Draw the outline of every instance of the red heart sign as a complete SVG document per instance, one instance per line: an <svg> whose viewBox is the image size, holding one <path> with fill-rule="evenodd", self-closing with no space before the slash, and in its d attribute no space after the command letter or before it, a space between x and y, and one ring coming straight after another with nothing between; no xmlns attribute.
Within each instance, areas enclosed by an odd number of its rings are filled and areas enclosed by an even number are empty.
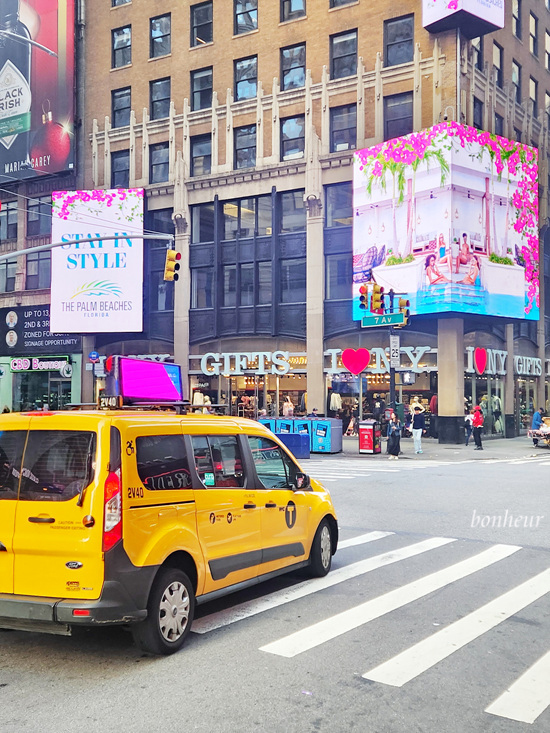
<svg viewBox="0 0 550 733"><path fill-rule="evenodd" d="M486 349L482 348L475 348L474 353L474 362L477 373L480 375L484 373L487 363L487 353Z"/></svg>
<svg viewBox="0 0 550 733"><path fill-rule="evenodd" d="M356 350L351 348L347 348L342 353L342 362L346 369L347 369L352 373L356 375L365 370L369 363L370 359L370 352L364 348L360 348Z"/></svg>

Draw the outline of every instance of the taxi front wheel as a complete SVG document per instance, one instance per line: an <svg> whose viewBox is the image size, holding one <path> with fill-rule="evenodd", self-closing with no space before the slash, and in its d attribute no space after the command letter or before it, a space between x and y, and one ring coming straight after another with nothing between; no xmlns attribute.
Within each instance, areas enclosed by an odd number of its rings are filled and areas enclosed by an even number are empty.
<svg viewBox="0 0 550 733"><path fill-rule="evenodd" d="M148 614L146 619L132 627L132 631L135 643L142 651L158 655L169 655L179 650L182 646L190 631L194 615L195 603L195 597L192 583L184 572L175 568L167 568L159 573L153 585L148 602Z"/></svg>
<svg viewBox="0 0 550 733"><path fill-rule="evenodd" d="M328 520L324 519L320 524L316 532L312 545L310 556L310 563L309 570L311 575L315 577L323 577L328 573L331 567L332 557L332 544L331 529Z"/></svg>

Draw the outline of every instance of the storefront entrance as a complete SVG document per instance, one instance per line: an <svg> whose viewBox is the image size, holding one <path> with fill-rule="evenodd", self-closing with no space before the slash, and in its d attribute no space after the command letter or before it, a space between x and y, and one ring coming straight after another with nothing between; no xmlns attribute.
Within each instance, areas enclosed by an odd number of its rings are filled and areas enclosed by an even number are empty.
<svg viewBox="0 0 550 733"><path fill-rule="evenodd" d="M467 375L465 379L465 408L471 409L477 405L480 405L484 416L484 434L488 436L492 435L502 437L504 434L504 417L503 413L504 395L504 384L502 379L498 377L480 376L473 376Z"/></svg>
<svg viewBox="0 0 550 733"><path fill-rule="evenodd" d="M42 409L47 405L47 409L56 410L65 409L66 405L71 403L71 380L61 378L58 372L21 372L14 375L13 410L20 411Z"/></svg>

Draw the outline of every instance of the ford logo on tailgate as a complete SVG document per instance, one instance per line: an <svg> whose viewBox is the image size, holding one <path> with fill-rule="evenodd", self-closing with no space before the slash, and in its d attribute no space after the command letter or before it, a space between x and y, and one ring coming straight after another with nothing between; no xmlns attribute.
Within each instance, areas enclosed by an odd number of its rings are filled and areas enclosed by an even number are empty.
<svg viewBox="0 0 550 733"><path fill-rule="evenodd" d="M77 561L71 561L66 563L66 567L70 569L77 569L81 568L83 564L81 562Z"/></svg>

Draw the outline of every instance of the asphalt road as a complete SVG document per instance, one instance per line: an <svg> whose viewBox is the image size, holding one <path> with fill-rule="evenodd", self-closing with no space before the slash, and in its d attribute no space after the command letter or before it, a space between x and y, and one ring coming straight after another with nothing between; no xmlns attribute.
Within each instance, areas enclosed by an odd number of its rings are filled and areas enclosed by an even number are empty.
<svg viewBox="0 0 550 733"><path fill-rule="evenodd" d="M324 481L331 491L339 517L341 545L327 579L311 581L296 573L201 607L186 648L170 658L145 658L133 646L129 633L115 629L83 632L69 638L0 630L0 733L125 731L169 733L173 731L292 733L454 733L550 731L550 629L548 603L550 591L550 449L534 449L526 438L485 442L483 453L459 446L443 447L426 440L423 455L414 455L411 441L403 441L404 454L398 462L383 456L358 456L355 441L346 440L345 453L302 461L305 470Z"/></svg>

